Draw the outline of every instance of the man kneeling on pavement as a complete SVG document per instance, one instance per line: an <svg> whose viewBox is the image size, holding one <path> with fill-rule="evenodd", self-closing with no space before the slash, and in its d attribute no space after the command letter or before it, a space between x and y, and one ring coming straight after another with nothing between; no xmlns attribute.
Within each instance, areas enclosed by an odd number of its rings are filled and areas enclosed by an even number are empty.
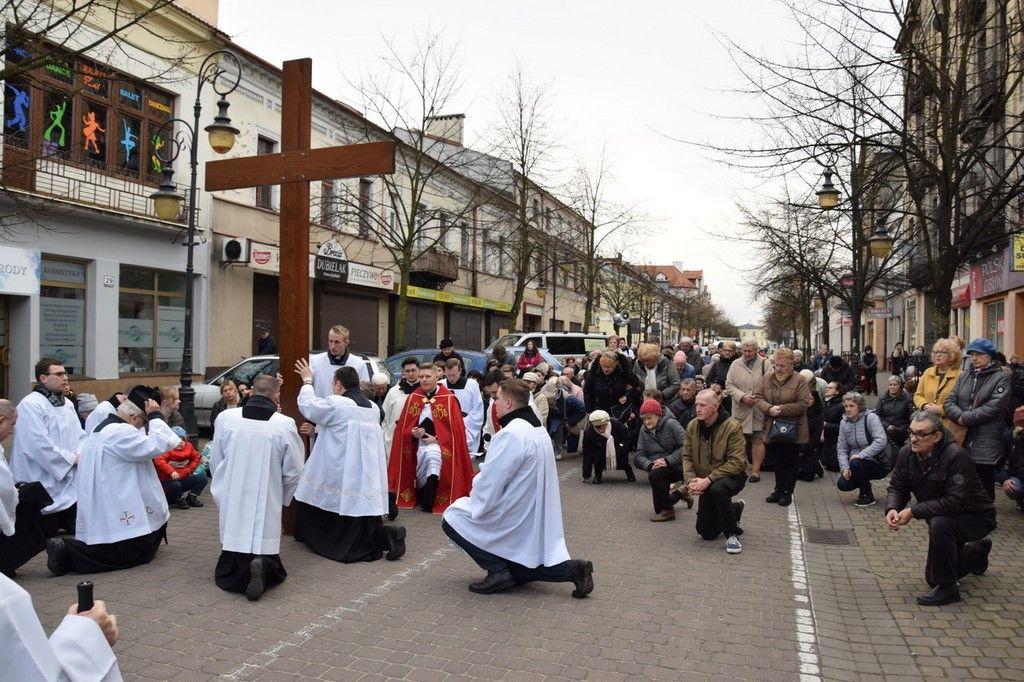
<svg viewBox="0 0 1024 682"><path fill-rule="evenodd" d="M720 535L726 535L726 552L737 555L743 549L738 537L743 531L738 525L744 506L744 500L733 502L732 498L744 488L746 478L745 439L742 424L720 408L720 397L713 389L705 389L698 394L696 400L696 418L687 425L682 457L683 473L687 491L698 500L696 530L704 540L713 540Z"/></svg>
<svg viewBox="0 0 1024 682"><path fill-rule="evenodd" d="M886 504L886 521L890 531L897 531L913 519L924 519L929 525L929 543L925 576L933 590L916 598L919 605L936 606L961 601L957 581L970 573L981 576L987 570L992 541L986 536L996 528L995 509L992 500L986 492L966 451L944 430L939 415L919 410L913 414L910 426L910 443L901 450L891 477ZM907 507L912 492L917 504Z"/></svg>

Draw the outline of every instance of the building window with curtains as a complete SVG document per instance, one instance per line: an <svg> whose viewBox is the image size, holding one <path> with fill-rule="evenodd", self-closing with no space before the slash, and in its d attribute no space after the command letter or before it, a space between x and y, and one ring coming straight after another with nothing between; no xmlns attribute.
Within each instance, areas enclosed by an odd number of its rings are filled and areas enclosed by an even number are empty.
<svg viewBox="0 0 1024 682"><path fill-rule="evenodd" d="M1004 313L1005 303L1002 299L984 304L984 329L985 337L995 345L998 351L1003 352L1004 348Z"/></svg>
<svg viewBox="0 0 1024 682"><path fill-rule="evenodd" d="M122 375L137 373L171 373L180 371L184 332L185 311L184 306L185 276L181 273L159 271L122 264L120 272L119 309L118 332L119 370Z"/></svg>
<svg viewBox="0 0 1024 682"><path fill-rule="evenodd" d="M86 334L86 267L84 263L43 258L39 305L39 357L47 356L56 358L62 363L69 374L76 377L84 375L85 342Z"/></svg>

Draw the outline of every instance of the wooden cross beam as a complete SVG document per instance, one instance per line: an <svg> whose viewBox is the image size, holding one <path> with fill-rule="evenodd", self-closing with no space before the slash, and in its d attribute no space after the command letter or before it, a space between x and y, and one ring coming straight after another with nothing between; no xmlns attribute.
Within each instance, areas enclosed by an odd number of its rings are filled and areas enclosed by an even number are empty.
<svg viewBox="0 0 1024 682"><path fill-rule="evenodd" d="M307 357L311 347L309 335L309 277L308 273L310 208L310 182L322 180L394 173L395 150L393 141L310 149L312 110L311 59L285 61L283 72L281 127L281 153L207 162L205 169L205 189L212 191L281 184L280 230L279 330L278 337L280 371L285 380L281 395L283 411L301 423L296 401L301 382L293 370L296 359ZM285 514L285 531L291 533L292 513Z"/></svg>

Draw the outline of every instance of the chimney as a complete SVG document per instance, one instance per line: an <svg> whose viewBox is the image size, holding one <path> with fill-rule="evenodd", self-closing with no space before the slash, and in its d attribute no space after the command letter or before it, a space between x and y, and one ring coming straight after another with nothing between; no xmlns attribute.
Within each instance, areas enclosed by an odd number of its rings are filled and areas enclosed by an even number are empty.
<svg viewBox="0 0 1024 682"><path fill-rule="evenodd" d="M427 117L426 124L425 134L459 146L463 146L464 114L453 114Z"/></svg>

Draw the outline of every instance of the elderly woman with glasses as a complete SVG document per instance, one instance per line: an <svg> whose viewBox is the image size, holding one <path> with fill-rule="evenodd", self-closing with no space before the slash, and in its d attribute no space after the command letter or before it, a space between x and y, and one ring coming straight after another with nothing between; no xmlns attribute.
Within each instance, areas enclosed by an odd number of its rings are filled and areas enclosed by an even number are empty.
<svg viewBox="0 0 1024 682"><path fill-rule="evenodd" d="M950 428L951 421L946 417L944 405L946 399L952 391L961 373L960 364L960 347L953 339L941 339L935 342L932 352L933 365L924 371L919 380L913 399L915 409L929 412L941 416L945 428ZM963 430L953 425L952 431L958 442L962 442Z"/></svg>
<svg viewBox="0 0 1024 682"><path fill-rule="evenodd" d="M849 392L843 396L844 418L841 423L837 447L837 453L841 474L837 480L837 489L847 492L859 489L859 497L854 504L859 507L867 507L876 504L870 481L884 478L888 471L888 440L882 421L876 413L866 411L864 395L856 392Z"/></svg>

